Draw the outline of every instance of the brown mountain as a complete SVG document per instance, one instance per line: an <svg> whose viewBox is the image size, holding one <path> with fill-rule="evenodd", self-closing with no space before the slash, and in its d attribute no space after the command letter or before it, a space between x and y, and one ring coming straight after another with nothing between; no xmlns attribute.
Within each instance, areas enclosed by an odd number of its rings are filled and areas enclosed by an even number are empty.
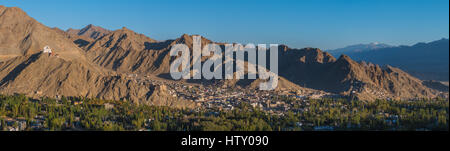
<svg viewBox="0 0 450 151"><path fill-rule="evenodd" d="M0 61L0 93L5 94L21 93L36 97L44 96L53 97L64 95L65 96L75 96L107 99L116 100L130 100L138 104L148 104L178 107L194 107L193 101L182 100L172 96L166 89L160 89L165 85L155 85L149 82L144 81L140 81L123 74L118 74L114 71L103 68L92 62L86 56L85 51L77 47L61 30L53 28L48 28L30 17L19 8L9 8L0 6L0 53L4 59ZM43 46L49 46L53 49L51 53L46 53L42 52ZM167 101L160 101L162 99Z"/></svg>
<svg viewBox="0 0 450 151"><path fill-rule="evenodd" d="M92 61L106 68L114 70L123 73L159 74L169 73L170 62L175 59L168 55L170 49L173 45L182 43L188 45L192 50L192 36L185 34L175 40L157 41L143 35L134 32L126 28L124 28L112 32L98 39L89 45L82 48L87 52L87 54ZM203 46L211 42L210 40L203 38L202 43Z"/></svg>
<svg viewBox="0 0 450 151"><path fill-rule="evenodd" d="M90 24L85 27L81 29L73 29L71 28L65 31L70 35L73 36L79 36L85 38L89 40L95 40L105 35L110 33L111 31L108 30L98 26L95 26L91 24Z"/></svg>
<svg viewBox="0 0 450 151"><path fill-rule="evenodd" d="M64 34L65 35L70 39L77 45L80 47L83 47L88 45L99 38L100 38L106 35L107 34L111 33L111 31L98 26L95 26L91 24L90 24L85 27L81 29L73 29L71 28L65 31Z"/></svg>
<svg viewBox="0 0 450 151"><path fill-rule="evenodd" d="M314 48L296 49L292 49L285 47L281 49L280 60L280 75L301 86L336 93L347 96L351 96L366 100L373 100L379 98L405 99L435 97L437 92L423 85L421 80L411 76L399 69L389 66L382 67L369 63L353 61L350 57L343 55L337 60L330 54Z"/></svg>
<svg viewBox="0 0 450 151"><path fill-rule="evenodd" d="M142 70L157 70L156 65L162 61L162 59L154 56L165 56L160 54L167 51L155 50L150 51L149 48L162 49L167 48L165 43L158 43L154 40L145 36L145 35L136 33L126 28L123 28L112 32L98 39L89 45L83 48L86 50L87 54L92 61L106 68L114 70L120 72L129 73L143 69L140 65L145 64L146 68ZM159 48L157 45L164 45Z"/></svg>
<svg viewBox="0 0 450 151"><path fill-rule="evenodd" d="M6 59L22 55L27 55L34 54L42 50L43 47L47 45L54 49L54 51L62 57L66 59L81 58L83 59L82 51L78 48L70 41L67 40L64 35L60 34L56 29L49 28L43 25L27 15L27 14L20 9L15 7L8 8L0 5L0 49L2 50L0 54L1 58Z"/></svg>
<svg viewBox="0 0 450 151"><path fill-rule="evenodd" d="M279 52L280 88L294 89L309 88L343 95L356 97L362 99L373 100L377 98L388 98L405 99L427 97L434 97L437 92L423 85L421 81L413 77L399 69L388 66L382 68L377 65L355 62L347 56L343 56L337 59L328 53L315 48L295 49L288 48L287 46L280 46ZM113 32L109 35L102 37L85 49L89 57L96 63L106 68L125 73L151 74L163 77L168 77L170 64L175 58L167 55L172 45L179 43L183 43L188 45L192 52L192 36L184 35L177 39L160 42L153 41L149 38L141 38L144 36L130 31L125 33L121 30ZM219 82L230 87L240 86L243 87L255 88L260 81L258 80L229 80L221 82ZM202 40L202 46L213 42L204 38ZM199 80L186 80L189 82L199 82Z"/></svg>

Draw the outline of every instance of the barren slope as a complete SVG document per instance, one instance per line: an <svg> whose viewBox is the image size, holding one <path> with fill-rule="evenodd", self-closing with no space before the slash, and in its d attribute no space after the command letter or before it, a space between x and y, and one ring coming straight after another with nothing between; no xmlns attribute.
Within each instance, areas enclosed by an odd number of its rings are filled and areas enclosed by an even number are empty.
<svg viewBox="0 0 450 151"><path fill-rule="evenodd" d="M138 104L146 104L179 107L194 107L193 101L181 100L169 94L167 89L159 89L163 86L154 85L151 83L134 79L122 74L118 74L114 71L107 69L101 67L87 59L84 51L76 46L64 33L57 29L48 28L30 17L18 8L7 8L0 5L0 51L2 55L11 55L6 59L0 61L0 93L6 94L21 93L35 97L46 96L50 97L63 96L70 96L132 101ZM45 53L41 52L42 48L48 44L52 48L52 53Z"/></svg>

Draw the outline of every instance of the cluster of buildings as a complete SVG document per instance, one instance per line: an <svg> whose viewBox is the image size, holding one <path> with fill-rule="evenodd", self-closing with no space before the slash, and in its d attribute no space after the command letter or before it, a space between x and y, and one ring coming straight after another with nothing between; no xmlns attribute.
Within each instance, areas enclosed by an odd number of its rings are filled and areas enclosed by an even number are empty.
<svg viewBox="0 0 450 151"><path fill-rule="evenodd" d="M308 99L331 98L338 98L342 96L321 91L305 89L303 90L278 90L266 91L255 89L242 88L238 86L231 88L226 87L223 83L218 82L216 83L200 84L180 82L176 82L168 80L154 80L156 79L148 76L140 76L136 74L131 74L127 77L140 83L147 82L151 83L154 85L166 85L170 94L176 97L186 100L191 100L197 103L197 106L202 109L209 110L213 112L218 111L230 111L237 107L244 102L254 107L270 113L284 115L287 111L291 110L296 101L307 101ZM293 100L289 103L285 102L286 99Z"/></svg>
<svg viewBox="0 0 450 151"><path fill-rule="evenodd" d="M3 122L0 123L0 127L1 127L6 131L22 131L30 129L33 130L41 130L44 128L44 124L45 120L43 116L36 116L33 121L28 121L24 118L23 117L15 118L16 119L6 117L2 117Z"/></svg>

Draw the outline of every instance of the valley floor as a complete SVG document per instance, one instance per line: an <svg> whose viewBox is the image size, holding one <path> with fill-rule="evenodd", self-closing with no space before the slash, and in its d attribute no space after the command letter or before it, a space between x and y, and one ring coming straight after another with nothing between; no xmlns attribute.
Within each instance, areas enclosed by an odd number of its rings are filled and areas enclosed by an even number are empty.
<svg viewBox="0 0 450 151"><path fill-rule="evenodd" d="M222 110L215 108L177 109L166 107L147 106L143 105L139 106L124 101L109 101L96 99L74 98L63 97L57 100L48 98L32 99L22 95L15 95L11 96L0 96L0 128L5 131L77 131L81 130L124 131L318 131L322 130L329 131L368 130L399 131L411 130L416 131L425 131L430 130L449 131L449 99L403 101L393 101L381 100L370 102L342 99L309 99L302 101L287 97L273 97L273 101L291 105L289 110L274 113L245 102L238 103L236 107L229 110ZM276 105L272 107L283 109L282 105Z"/></svg>

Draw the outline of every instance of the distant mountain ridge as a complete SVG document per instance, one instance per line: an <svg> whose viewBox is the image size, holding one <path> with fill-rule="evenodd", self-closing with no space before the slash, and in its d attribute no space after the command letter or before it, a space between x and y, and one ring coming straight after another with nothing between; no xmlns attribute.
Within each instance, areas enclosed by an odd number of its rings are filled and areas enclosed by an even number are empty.
<svg viewBox="0 0 450 151"><path fill-rule="evenodd" d="M325 50L334 56L336 57L341 55L344 54L355 53L367 51L379 49L384 48L388 48L393 47L393 46L386 44L375 42L374 43L366 44L358 44L349 46L342 48L340 48L332 50Z"/></svg>
<svg viewBox="0 0 450 151"><path fill-rule="evenodd" d="M419 78L425 80L430 80L449 81L449 39L444 38L439 40L427 43L419 43L412 46L400 46L396 47L380 48L375 50L369 51L366 50L357 52L349 51L342 51L342 53L349 56L354 59L358 61L362 61L371 62L377 64L386 65L388 64L393 66L398 67Z"/></svg>

